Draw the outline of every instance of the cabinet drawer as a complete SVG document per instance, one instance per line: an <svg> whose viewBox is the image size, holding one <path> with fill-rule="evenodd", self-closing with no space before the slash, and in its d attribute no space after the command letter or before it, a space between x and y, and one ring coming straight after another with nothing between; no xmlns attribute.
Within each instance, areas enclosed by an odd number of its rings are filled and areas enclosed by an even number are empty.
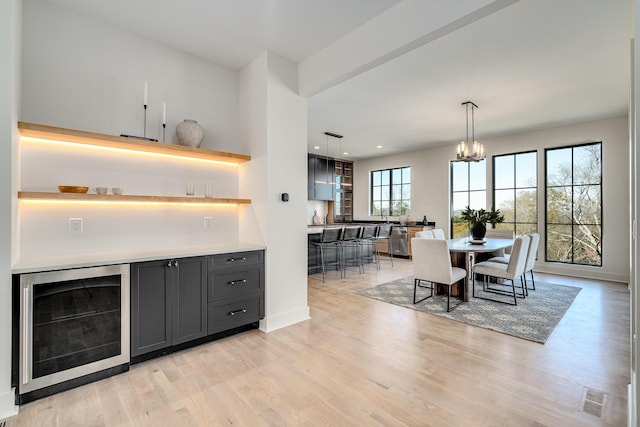
<svg viewBox="0 0 640 427"><path fill-rule="evenodd" d="M210 334L245 325L259 320L264 317L264 306L262 296L257 295L252 297L239 298L228 300L223 303L209 303L208 308L208 333Z"/></svg>
<svg viewBox="0 0 640 427"><path fill-rule="evenodd" d="M263 263L263 251L253 251L249 252L246 252L212 255L208 257L208 264L209 270L225 267L235 267L244 265L261 264Z"/></svg>
<svg viewBox="0 0 640 427"><path fill-rule="evenodd" d="M208 284L208 302L212 302L219 299L246 295L255 293L261 290L263 286L263 267L261 265L252 267L226 270L209 275Z"/></svg>

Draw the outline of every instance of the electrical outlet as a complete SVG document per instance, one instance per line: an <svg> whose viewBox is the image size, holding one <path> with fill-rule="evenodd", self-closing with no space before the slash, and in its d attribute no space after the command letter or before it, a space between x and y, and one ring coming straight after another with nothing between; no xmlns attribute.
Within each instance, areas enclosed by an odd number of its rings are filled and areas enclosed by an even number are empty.
<svg viewBox="0 0 640 427"><path fill-rule="evenodd" d="M69 229L70 233L74 234L78 234L83 233L83 219L81 218L70 218L69 221Z"/></svg>
<svg viewBox="0 0 640 427"><path fill-rule="evenodd" d="M213 218L211 217L204 217L204 229L211 229L213 224Z"/></svg>

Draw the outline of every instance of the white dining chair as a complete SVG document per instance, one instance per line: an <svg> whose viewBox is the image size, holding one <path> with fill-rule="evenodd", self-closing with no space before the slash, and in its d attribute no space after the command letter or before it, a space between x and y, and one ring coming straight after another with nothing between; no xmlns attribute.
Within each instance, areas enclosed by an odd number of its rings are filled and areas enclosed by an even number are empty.
<svg viewBox="0 0 640 427"><path fill-rule="evenodd" d="M432 231L433 237L434 239L445 240L446 238L443 230L441 229L433 229Z"/></svg>
<svg viewBox="0 0 640 427"><path fill-rule="evenodd" d="M531 273L532 288L527 287L526 290L535 290L535 281L533 271L537 255L537 251L539 246L540 236L538 233L533 233L529 235L530 239L529 246L527 250L527 255L525 267L523 274L524 283L527 285L526 273L529 272ZM510 259L510 254L505 254L504 256L491 258L489 261L502 263L504 264L508 264Z"/></svg>
<svg viewBox="0 0 640 427"><path fill-rule="evenodd" d="M450 303L451 289L453 285L458 284L460 292L459 293L463 301L457 304L452 308L455 308L464 301L465 285L467 275L464 269L456 267L452 267L448 246L445 240L436 239L414 238L411 240L412 250L412 258L414 273L414 284L413 303L416 304L434 295L434 286L440 284L447 287L447 313L451 310ZM423 288L430 289L430 294L420 300L416 300L418 288ZM422 285L422 282L428 282L430 286Z"/></svg>
<svg viewBox="0 0 640 427"><path fill-rule="evenodd" d="M515 279L518 278L522 281L527 258L527 253L530 241L530 237L525 235L517 238L512 247L512 252L508 264L498 262L486 261L475 264L472 271L472 293L474 298L487 299L497 302L508 303L505 301L482 297L475 295L475 277L478 273L483 275L483 290L494 293L513 296L514 301L513 305L517 305L517 297L515 287ZM511 292L495 288L489 287L489 277L511 280ZM526 285L523 280L522 285L522 297L526 297Z"/></svg>
<svg viewBox="0 0 640 427"><path fill-rule="evenodd" d="M416 231L415 237L418 238L432 239L434 238L433 234L431 230L425 230L417 232Z"/></svg>

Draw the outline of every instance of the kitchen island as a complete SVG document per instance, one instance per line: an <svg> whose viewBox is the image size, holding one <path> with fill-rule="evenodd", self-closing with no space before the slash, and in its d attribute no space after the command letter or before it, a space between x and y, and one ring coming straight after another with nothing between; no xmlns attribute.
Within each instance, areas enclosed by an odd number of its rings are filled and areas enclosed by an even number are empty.
<svg viewBox="0 0 640 427"><path fill-rule="evenodd" d="M307 226L308 240L308 275L317 274L322 272L321 266L320 249L314 244L320 241L324 228L340 228L352 226L357 226L377 224L384 224L380 222L366 221L361 221L356 223L313 225ZM399 222L391 222L396 230L401 231L399 234L392 236L392 239L399 239L403 241L394 241L398 246L391 245L394 255L408 258L411 254L409 241L411 237L415 237L416 232L424 230L424 225L400 225ZM376 243L378 252L382 254L389 254L389 242L383 240ZM372 247L369 245L364 247L365 252L364 258L372 262ZM356 248L351 247L346 249L345 255L346 259L354 259ZM328 251L326 262L331 263L337 262L335 251ZM400 247L404 244L407 252L400 253ZM433 228L436 224L431 221L426 227Z"/></svg>

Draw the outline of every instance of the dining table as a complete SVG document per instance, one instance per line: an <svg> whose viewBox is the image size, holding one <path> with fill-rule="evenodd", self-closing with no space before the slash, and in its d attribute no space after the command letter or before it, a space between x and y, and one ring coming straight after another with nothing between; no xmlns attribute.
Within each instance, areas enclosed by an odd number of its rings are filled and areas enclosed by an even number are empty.
<svg viewBox="0 0 640 427"><path fill-rule="evenodd" d="M467 280L464 295L464 301L469 301L471 293L473 264L478 253L488 253L511 247L515 241L514 239L504 238L485 238L481 241L474 241L467 238L460 238L456 239L449 239L447 242L450 253L460 253L464 255L464 267L467 273Z"/></svg>

